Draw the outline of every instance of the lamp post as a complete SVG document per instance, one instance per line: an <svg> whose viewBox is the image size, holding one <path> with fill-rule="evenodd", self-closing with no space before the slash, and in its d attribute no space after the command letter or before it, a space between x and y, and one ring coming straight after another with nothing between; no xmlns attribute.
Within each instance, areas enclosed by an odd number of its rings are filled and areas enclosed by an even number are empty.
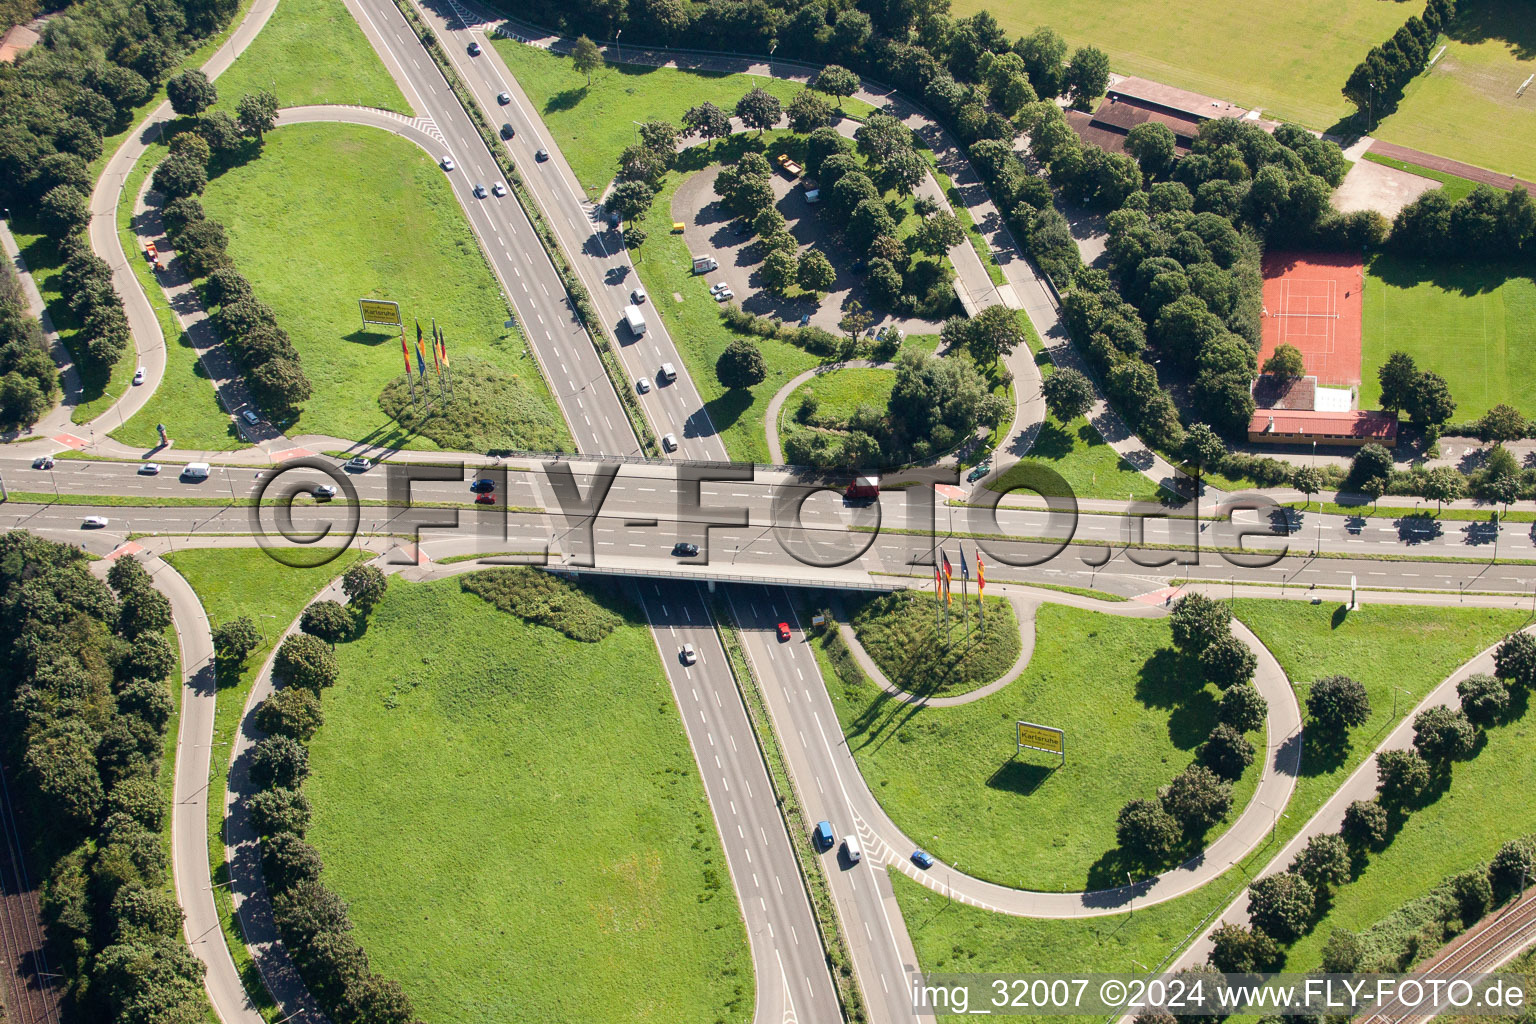
<svg viewBox="0 0 1536 1024"><path fill-rule="evenodd" d="M614 45L615 53L615 62L621 62L621 53L619 40L622 34L622 28L615 31Z"/></svg>

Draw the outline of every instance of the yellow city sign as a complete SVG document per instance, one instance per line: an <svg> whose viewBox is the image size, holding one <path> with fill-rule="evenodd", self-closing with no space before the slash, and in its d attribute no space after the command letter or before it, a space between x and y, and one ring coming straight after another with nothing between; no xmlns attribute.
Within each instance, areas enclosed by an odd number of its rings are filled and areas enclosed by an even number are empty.
<svg viewBox="0 0 1536 1024"><path fill-rule="evenodd" d="M363 323L396 326L403 326L398 303L390 300L358 299Z"/></svg>
<svg viewBox="0 0 1536 1024"><path fill-rule="evenodd" d="M1064 763L1065 755L1065 736L1063 730L1025 722L1017 722L1017 744L1020 749L1027 748L1060 755Z"/></svg>

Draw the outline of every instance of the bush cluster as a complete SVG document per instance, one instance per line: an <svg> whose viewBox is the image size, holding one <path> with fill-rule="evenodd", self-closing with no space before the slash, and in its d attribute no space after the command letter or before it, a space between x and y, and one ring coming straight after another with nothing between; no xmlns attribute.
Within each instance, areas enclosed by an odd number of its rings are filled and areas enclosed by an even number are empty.
<svg viewBox="0 0 1536 1024"><path fill-rule="evenodd" d="M58 371L52 359L38 319L32 316L19 278L11 260L0 261L0 429L27 429L48 412L58 394Z"/></svg>
<svg viewBox="0 0 1536 1024"><path fill-rule="evenodd" d="M554 629L579 642L597 643L610 634L621 622L620 618L597 600L584 587L535 568L518 566L468 573L460 578L462 590L475 594L500 609L533 623Z"/></svg>

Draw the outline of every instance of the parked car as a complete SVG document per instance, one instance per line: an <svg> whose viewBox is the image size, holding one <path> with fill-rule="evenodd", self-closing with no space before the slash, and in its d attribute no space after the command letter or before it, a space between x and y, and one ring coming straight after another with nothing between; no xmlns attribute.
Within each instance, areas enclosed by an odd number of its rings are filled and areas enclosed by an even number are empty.
<svg viewBox="0 0 1536 1024"><path fill-rule="evenodd" d="M491 191L496 197L503 197L507 194L507 190L504 184L498 181L498 182L493 183Z"/></svg>
<svg viewBox="0 0 1536 1024"><path fill-rule="evenodd" d="M679 654L680 661L685 665L692 665L696 663L697 659L697 654L693 643L684 643L680 649Z"/></svg>
<svg viewBox="0 0 1536 1024"><path fill-rule="evenodd" d="M711 295L715 295L729 287L727 283L722 281L723 282L718 282L710 286L710 291Z"/></svg>
<svg viewBox="0 0 1536 1024"><path fill-rule="evenodd" d="M479 56L482 51L478 42L472 42L467 46L467 51L470 56Z"/></svg>
<svg viewBox="0 0 1536 1024"><path fill-rule="evenodd" d="M472 191L476 198L483 199L487 197L488 193L484 185L476 183Z"/></svg>
<svg viewBox="0 0 1536 1024"><path fill-rule="evenodd" d="M727 287L715 293L715 298L717 302L726 302L734 298L734 293L731 288Z"/></svg>
<svg viewBox="0 0 1536 1024"><path fill-rule="evenodd" d="M450 156L444 155L440 162L442 169L446 171L453 171L456 166L454 162Z"/></svg>
<svg viewBox="0 0 1536 1024"><path fill-rule="evenodd" d="M500 132L501 136L504 140L515 138L515 128L509 123L504 123L501 128Z"/></svg>
<svg viewBox="0 0 1536 1024"><path fill-rule="evenodd" d="M371 468L372 464L371 460L361 456L357 456L349 460L344 464L344 468L349 471L358 472L364 472Z"/></svg>
<svg viewBox="0 0 1536 1024"><path fill-rule="evenodd" d="M143 385L147 372L146 367L141 365L136 370L132 380L132 385Z"/></svg>
<svg viewBox="0 0 1536 1024"><path fill-rule="evenodd" d="M813 842L818 849L825 850L829 849L834 845L835 839L833 830L829 821L823 820L818 823L813 831Z"/></svg>
<svg viewBox="0 0 1536 1024"><path fill-rule="evenodd" d="M550 158L547 150L541 148L536 151L535 157L537 162L545 162Z"/></svg>
<svg viewBox="0 0 1536 1024"><path fill-rule="evenodd" d="M672 550L673 555L677 557L693 557L698 555L699 549L697 545L689 542L677 542Z"/></svg>
<svg viewBox="0 0 1536 1024"><path fill-rule="evenodd" d="M647 302L647 293L643 287L637 287L631 293L630 297L632 303L638 305Z"/></svg>
<svg viewBox="0 0 1536 1024"><path fill-rule="evenodd" d="M644 394L650 391L652 386L649 378L645 377L637 378L636 385L637 393Z"/></svg>
<svg viewBox="0 0 1536 1024"><path fill-rule="evenodd" d="M471 492L478 494L493 492L495 489L495 481L490 478L480 478L473 481L470 486Z"/></svg>
<svg viewBox="0 0 1536 1024"><path fill-rule="evenodd" d="M55 466L55 461L53 457L49 455L45 455L35 458L32 464L32 468L37 469L51 469Z"/></svg>
<svg viewBox="0 0 1536 1024"><path fill-rule="evenodd" d="M668 433L661 438L661 442L663 449L667 452L672 452L678 449L678 442L674 434Z"/></svg>
<svg viewBox="0 0 1536 1024"><path fill-rule="evenodd" d="M105 516L86 516L82 522L82 529L99 529L108 527L109 521Z"/></svg>
<svg viewBox="0 0 1536 1024"><path fill-rule="evenodd" d="M927 853L921 849L917 849L912 853L911 858L916 865L925 870L931 868L935 860Z"/></svg>
<svg viewBox="0 0 1536 1024"><path fill-rule="evenodd" d="M253 409L247 408L241 411L241 416L248 425L256 425L261 421L259 416Z"/></svg>
<svg viewBox="0 0 1536 1024"><path fill-rule="evenodd" d="M503 105L508 105L511 101L510 92L504 91L498 94L497 99L498 104Z"/></svg>
<svg viewBox="0 0 1536 1024"><path fill-rule="evenodd" d="M160 464L153 462L146 462L139 467L138 473L142 475L157 475L161 472L161 468Z"/></svg>
<svg viewBox="0 0 1536 1024"><path fill-rule="evenodd" d="M992 470L989 462L982 462L972 469L967 478L968 482L973 482L985 476Z"/></svg>
<svg viewBox="0 0 1536 1024"><path fill-rule="evenodd" d="M335 485L327 484L320 484L315 487L312 493L316 500L321 501L327 501L337 495L338 489Z"/></svg>
<svg viewBox="0 0 1536 1024"><path fill-rule="evenodd" d="M786 622L780 622L777 626L777 636L780 642L786 642L790 640L791 636L790 626Z"/></svg>

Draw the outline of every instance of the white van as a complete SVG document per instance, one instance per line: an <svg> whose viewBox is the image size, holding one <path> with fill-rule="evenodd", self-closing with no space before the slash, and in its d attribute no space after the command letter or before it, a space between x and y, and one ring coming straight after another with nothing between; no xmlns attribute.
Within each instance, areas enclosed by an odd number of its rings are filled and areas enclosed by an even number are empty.
<svg viewBox="0 0 1536 1024"><path fill-rule="evenodd" d="M853 835L844 836L843 843L848 859L851 864L857 864L861 861L862 855L861 849L857 837Z"/></svg>
<svg viewBox="0 0 1536 1024"><path fill-rule="evenodd" d="M631 304L624 307L625 320L632 335L637 338L644 335L646 328L644 315L637 305Z"/></svg>
<svg viewBox="0 0 1536 1024"><path fill-rule="evenodd" d="M210 474L210 467L209 463L196 462L188 463L183 469L181 475L182 479L196 480L200 480L208 478Z"/></svg>
<svg viewBox="0 0 1536 1024"><path fill-rule="evenodd" d="M658 381L669 382L674 381L677 375L674 365L669 362L664 362L660 367L657 373L657 377Z"/></svg>

